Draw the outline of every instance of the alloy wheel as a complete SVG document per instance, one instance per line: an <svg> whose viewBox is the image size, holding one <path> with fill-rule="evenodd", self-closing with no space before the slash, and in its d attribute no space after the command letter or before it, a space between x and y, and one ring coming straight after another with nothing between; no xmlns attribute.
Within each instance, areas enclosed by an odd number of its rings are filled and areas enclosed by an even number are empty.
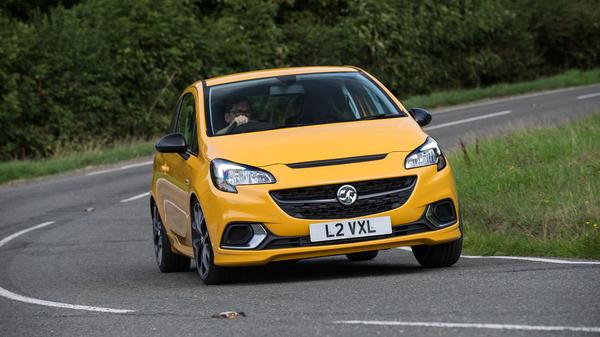
<svg viewBox="0 0 600 337"><path fill-rule="evenodd" d="M162 253L163 248L162 237L162 223L160 217L158 213L158 209L155 204L152 211L153 233L154 246L155 254L158 265L162 265L162 258L163 254Z"/></svg>
<svg viewBox="0 0 600 337"><path fill-rule="evenodd" d="M211 248L210 239L206 228L202 226L204 219L203 213L198 203L196 202L193 208L193 223L192 225L194 233L193 244L198 273L202 279L206 279L210 271L211 265Z"/></svg>

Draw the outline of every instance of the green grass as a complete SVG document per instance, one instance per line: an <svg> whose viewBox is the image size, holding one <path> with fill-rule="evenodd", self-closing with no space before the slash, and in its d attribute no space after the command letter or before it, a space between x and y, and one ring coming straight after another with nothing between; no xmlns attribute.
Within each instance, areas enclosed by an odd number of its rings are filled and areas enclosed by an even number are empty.
<svg viewBox="0 0 600 337"><path fill-rule="evenodd" d="M109 148L95 147L76 152L61 153L50 158L42 160L20 160L0 162L0 184L15 180L31 178L55 174L71 170L88 167L88 166L112 163L150 155L154 152L154 142L146 142L137 141L131 142L119 143Z"/></svg>
<svg viewBox="0 0 600 337"><path fill-rule="evenodd" d="M524 131L500 138L482 141L477 146L471 145L449 154L456 176L465 227L465 248L471 253L486 255L511 255L558 256L600 259L600 114L559 127Z"/></svg>
<svg viewBox="0 0 600 337"><path fill-rule="evenodd" d="M466 103L484 99L528 93L538 91L600 83L600 68L586 71L576 70L571 70L561 74L531 81L506 84L498 84L487 87L463 90L457 90L436 92L429 95L417 96L402 100L404 105L408 108L413 107L431 108Z"/></svg>

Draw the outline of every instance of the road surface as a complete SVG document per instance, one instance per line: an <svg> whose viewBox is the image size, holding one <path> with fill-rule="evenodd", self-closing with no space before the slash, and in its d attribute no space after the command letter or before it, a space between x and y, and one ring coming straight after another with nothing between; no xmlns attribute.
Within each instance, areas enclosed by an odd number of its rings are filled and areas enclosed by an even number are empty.
<svg viewBox="0 0 600 337"><path fill-rule="evenodd" d="M464 257L452 268L432 270L422 269L408 250L396 249L381 252L376 260L368 262L349 262L342 256L305 260L296 264L247 268L241 283L207 287L200 282L193 268L183 273L161 274L156 267L152 245L147 192L150 186L150 167L146 160L73 173L0 187L0 336L362 336L369 335L444 336L448 335L475 336L583 336L600 334L600 262L568 259L524 259ZM595 85L513 97L433 111L433 123L425 129L445 147L452 148L462 139L468 142L521 127L562 122L600 111L600 85ZM211 318L215 314L231 310L244 312L246 316L233 320Z"/></svg>

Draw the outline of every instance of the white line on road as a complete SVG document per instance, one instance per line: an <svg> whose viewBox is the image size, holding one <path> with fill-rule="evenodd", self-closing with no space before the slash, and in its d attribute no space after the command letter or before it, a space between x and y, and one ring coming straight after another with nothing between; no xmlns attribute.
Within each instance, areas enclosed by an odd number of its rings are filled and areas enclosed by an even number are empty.
<svg viewBox="0 0 600 337"><path fill-rule="evenodd" d="M600 96L600 92L596 92L598 93L594 93L578 96L577 97L578 100L590 98Z"/></svg>
<svg viewBox="0 0 600 337"><path fill-rule="evenodd" d="M461 255L461 258L476 259L498 259L519 260L535 262L551 263L558 264L570 264L593 265L600 265L600 261L576 261L555 259L534 257L509 256L481 256ZM406 251L412 251L410 247L398 247L398 249Z"/></svg>
<svg viewBox="0 0 600 337"><path fill-rule="evenodd" d="M485 119L509 114L513 111L509 110L508 110L493 113L479 116L460 120L455 121L423 128L427 131L455 125L471 122L483 119Z"/></svg>
<svg viewBox="0 0 600 337"><path fill-rule="evenodd" d="M132 164L131 164L115 168L108 169L91 172L87 173L86 176L90 176L119 171L128 169L143 166L150 165L154 162L152 161L148 161L144 162Z"/></svg>
<svg viewBox="0 0 600 337"><path fill-rule="evenodd" d="M466 109L501 103L510 102L517 100L525 99L566 92L579 90L594 87L598 85L596 84L589 85L558 89L545 91L519 95L506 97L488 99L484 99L479 102L468 103L459 105L432 110L432 114L434 114Z"/></svg>
<svg viewBox="0 0 600 337"><path fill-rule="evenodd" d="M150 192L145 192L131 197L126 199L121 200L122 203L124 203L136 200L142 198L143 198L150 195Z"/></svg>
<svg viewBox="0 0 600 337"><path fill-rule="evenodd" d="M461 258L480 259L499 259L518 260L522 260L535 262L539 262L559 264L572 264L593 265L600 265L600 261L574 261L554 259L545 258L529 257L507 256L477 256L461 255Z"/></svg>
<svg viewBox="0 0 600 337"><path fill-rule="evenodd" d="M113 313L129 313L134 312L137 310L117 309L73 304L49 301L33 298L14 293L0 286L0 296L17 301L51 307L98 312ZM6 237L0 241L0 247L4 246L8 242L24 234L34 230L48 226L55 223L54 221L49 221L20 231Z"/></svg>
<svg viewBox="0 0 600 337"><path fill-rule="evenodd" d="M370 325L399 326L420 327L451 328L467 328L484 329L507 330L543 331L559 331L582 332L600 332L600 327L572 326L552 326L501 324L477 323L457 323L435 322L414 322L392 321L371 321L353 320L351 321L335 321L332 323L339 324Z"/></svg>
<svg viewBox="0 0 600 337"><path fill-rule="evenodd" d="M16 238L17 237L27 233L34 230L48 226L55 223L54 221L49 221L20 231L10 235L1 240L0 241L0 248L10 241Z"/></svg>

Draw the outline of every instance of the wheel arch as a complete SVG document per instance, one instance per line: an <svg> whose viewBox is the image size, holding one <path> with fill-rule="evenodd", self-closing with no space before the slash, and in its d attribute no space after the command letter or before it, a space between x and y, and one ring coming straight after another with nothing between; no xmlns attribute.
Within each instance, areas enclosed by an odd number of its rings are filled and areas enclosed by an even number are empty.
<svg viewBox="0 0 600 337"><path fill-rule="evenodd" d="M201 211L202 209L203 217L203 221L201 225L203 227L206 229L206 222L205 213L203 208L202 203L200 199L195 192L192 192L190 195L189 203L190 211L190 216L193 209L194 200L195 201L197 201L200 206ZM190 221L190 225L194 222Z"/></svg>

